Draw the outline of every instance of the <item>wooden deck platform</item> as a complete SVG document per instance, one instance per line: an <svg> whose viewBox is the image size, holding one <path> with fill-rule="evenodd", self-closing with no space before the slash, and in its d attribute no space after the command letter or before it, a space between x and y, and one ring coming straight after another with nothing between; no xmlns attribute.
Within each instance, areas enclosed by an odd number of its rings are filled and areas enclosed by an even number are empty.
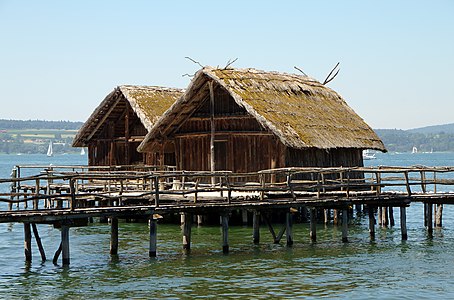
<svg viewBox="0 0 454 300"><path fill-rule="evenodd" d="M406 240L405 208L413 202L423 202L425 209L425 223L431 233L433 205L454 204L454 167L417 167L339 168L291 168L267 170L244 174L235 174L227 171L207 172L196 172L176 171L170 168L161 171L156 167L128 167L102 168L82 166L16 166L10 179L0 179L0 184L11 186L9 192L0 194L0 201L6 203L0 211L0 222L22 222L27 233L30 224L43 223L58 224L62 229L62 246L67 247L69 228L81 224L80 220L92 217L109 217L112 221L112 238L111 253L116 253L118 234L118 218L148 218L150 222L150 256L156 255L156 215L164 216L176 213L186 216L185 225L195 215L219 214L222 220L224 236L223 250L228 251L227 231L229 214L237 209L254 213L254 242L257 238L259 222L256 216L278 211L288 214L285 229L276 234L270 222L266 220L275 241L279 241L286 231L288 244L292 244L291 214L302 209L310 211L311 240L315 240L316 209L342 211L343 224L343 240L347 241L347 220L348 210L357 205L367 205L371 221L369 228L372 239L375 231L374 209L380 208L379 223L393 207L400 207L402 237ZM184 248L190 249L190 225L183 226ZM69 253L64 252L64 263L69 263ZM35 175L20 176L35 169ZM26 240L31 238L26 234Z"/></svg>

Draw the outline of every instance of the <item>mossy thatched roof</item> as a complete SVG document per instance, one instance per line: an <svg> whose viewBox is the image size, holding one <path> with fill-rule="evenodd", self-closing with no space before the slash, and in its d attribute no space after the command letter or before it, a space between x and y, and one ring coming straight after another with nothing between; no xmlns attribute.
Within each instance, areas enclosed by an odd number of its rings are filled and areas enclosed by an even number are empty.
<svg viewBox="0 0 454 300"><path fill-rule="evenodd" d="M162 114L183 94L184 90L180 89L163 87L149 86L122 85L115 88L101 103L94 111L78 132L73 142L73 147L81 147L86 146L90 138L94 137L97 130L100 130L102 123L109 119L116 121L116 119L124 113L125 106L124 104L125 100L132 108L134 112L138 117L145 128L149 131Z"/></svg>
<svg viewBox="0 0 454 300"><path fill-rule="evenodd" d="M184 95L176 102L172 106L151 129L142 143L139 147L139 151L148 151L154 139L171 134L170 130L177 127L170 124L181 122L196 110L202 98L208 97L199 95L207 93L206 83L212 81L224 88L233 98L238 105L245 108L250 115L254 116L259 123L279 138L284 145L295 149L316 148L322 149L343 148L372 149L386 151L383 143L371 128L347 104L338 93L307 76L274 72L269 72L252 69L222 69L206 67L196 73Z"/></svg>

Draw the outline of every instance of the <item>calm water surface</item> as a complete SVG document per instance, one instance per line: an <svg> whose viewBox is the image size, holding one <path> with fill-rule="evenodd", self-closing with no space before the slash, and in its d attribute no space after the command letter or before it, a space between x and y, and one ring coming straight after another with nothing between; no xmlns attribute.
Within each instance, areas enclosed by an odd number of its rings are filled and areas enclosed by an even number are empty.
<svg viewBox="0 0 454 300"><path fill-rule="evenodd" d="M194 227L192 233L192 248L190 256L181 252L181 235L179 226L158 224L158 259L148 259L148 224L120 223L119 257L111 258L109 254L109 225L95 223L87 227L70 229L71 257L71 267L64 268L49 261L41 263L37 248L33 245L33 262L30 266L24 262L23 247L23 226L19 224L0 224L0 298L58 299L63 298L77 299L94 298L98 299L129 298L147 299L158 298L178 299L183 298L308 298L331 297L364 299L381 298L426 299L454 297L454 268L451 263L454 256L454 207L445 207L443 228L435 230L433 239L428 238L423 225L421 204L414 204L407 211L408 241L401 242L397 208L395 214L397 227L386 229L377 228L376 242L369 241L366 217L358 216L349 227L349 243L342 244L340 227L319 225L317 229L317 243L310 244L308 224L295 224L294 229L294 246L274 245L266 228L261 229L261 245L252 245L252 227L231 227L229 234L231 253L227 256L222 254L220 227L214 226ZM430 154L377 154L378 159L365 163L376 165L454 165L454 154L434 153ZM77 155L56 156L50 159L43 155L0 155L0 177L8 177L14 164L86 164L86 157ZM39 229L48 258L52 257L60 242L60 232L49 225L40 225Z"/></svg>

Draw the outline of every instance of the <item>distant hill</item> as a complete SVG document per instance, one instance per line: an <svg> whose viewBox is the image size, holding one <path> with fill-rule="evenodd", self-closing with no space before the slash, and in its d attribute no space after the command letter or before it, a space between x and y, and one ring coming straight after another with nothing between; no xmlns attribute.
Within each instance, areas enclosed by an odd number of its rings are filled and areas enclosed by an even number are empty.
<svg viewBox="0 0 454 300"><path fill-rule="evenodd" d="M375 131L384 143L389 152L410 152L413 147L417 147L418 151L423 152L429 152L433 151L438 152L454 152L454 124L447 124L443 125L430 126L408 130L390 129L375 129Z"/></svg>
<svg viewBox="0 0 454 300"><path fill-rule="evenodd" d="M16 130L37 129L39 130L44 129L49 129L70 130L78 130L83 124L83 122L59 121L32 120L12 120L0 119L0 130L12 130L12 129Z"/></svg>
<svg viewBox="0 0 454 300"><path fill-rule="evenodd" d="M419 133L430 134L445 133L450 134L454 134L454 123L450 123L452 124L437 125L424 127L407 130L408 132Z"/></svg>

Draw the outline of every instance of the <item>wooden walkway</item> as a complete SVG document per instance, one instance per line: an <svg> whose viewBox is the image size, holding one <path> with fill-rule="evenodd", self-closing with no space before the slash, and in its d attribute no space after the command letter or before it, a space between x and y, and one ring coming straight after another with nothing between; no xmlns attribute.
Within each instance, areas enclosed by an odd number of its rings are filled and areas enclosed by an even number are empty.
<svg viewBox="0 0 454 300"><path fill-rule="evenodd" d="M425 210L425 223L431 235L433 223L432 218L434 205L441 221L442 204L454 204L454 167L304 168L275 169L243 174L236 174L226 171L209 172L177 171L169 167L164 169L151 166L94 167L80 166L15 166L10 179L0 179L0 185L11 187L9 192L0 194L0 201L5 203L0 211L0 222L24 222L26 253L26 259L31 261L31 253L26 252L31 243L30 224L35 228L36 223L58 224L62 229L62 240L63 264L69 264L69 227L81 224L90 217L107 217L111 219L112 232L111 253L116 254L118 246L118 218L147 217L150 222L150 256L156 256L156 217L176 213L183 214L183 248L190 249L190 228L193 215L219 214L222 220L223 232L223 250L228 253L228 217L230 212L240 209L254 212L253 231L254 241L258 243L260 219L265 219L275 242L279 242L285 231L288 245L293 243L291 228L291 213L306 209L310 211L311 240L315 241L316 210L323 209L327 213L334 211L334 218L339 217L336 213L342 211L343 241L347 241L347 221L348 211L354 205L367 205L369 211L371 239L375 232L374 210L379 209L379 222L387 220L387 215L395 206L400 208L402 238L407 239L405 208L413 202L423 202ZM271 224L265 217L268 213L278 210L286 212L287 220L283 230L276 234Z"/></svg>

